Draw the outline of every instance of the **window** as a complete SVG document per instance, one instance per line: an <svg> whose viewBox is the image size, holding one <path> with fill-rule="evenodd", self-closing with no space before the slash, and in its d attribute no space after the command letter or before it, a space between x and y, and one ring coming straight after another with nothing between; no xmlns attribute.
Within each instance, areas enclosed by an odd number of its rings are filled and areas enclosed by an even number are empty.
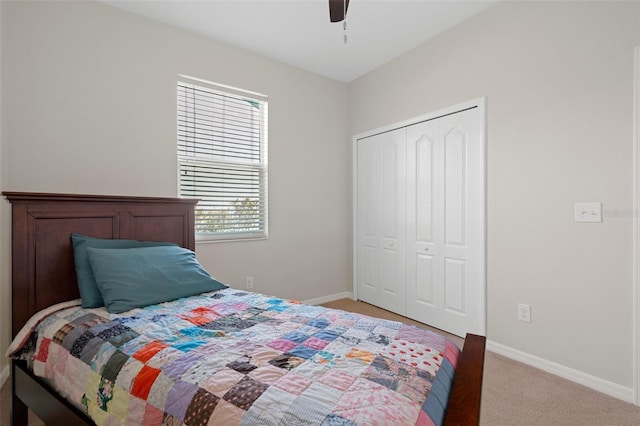
<svg viewBox="0 0 640 426"><path fill-rule="evenodd" d="M267 233L267 100L265 96L194 79L181 78L177 84L177 150L180 196L200 199L195 211L195 232L198 240L265 238Z"/></svg>

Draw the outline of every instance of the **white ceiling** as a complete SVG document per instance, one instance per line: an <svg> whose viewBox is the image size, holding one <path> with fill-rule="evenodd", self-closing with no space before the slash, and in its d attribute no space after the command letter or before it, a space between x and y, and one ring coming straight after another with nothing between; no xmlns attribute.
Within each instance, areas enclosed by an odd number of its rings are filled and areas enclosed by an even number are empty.
<svg viewBox="0 0 640 426"><path fill-rule="evenodd" d="M348 82L403 54L441 32L478 13L498 0L447 0L443 1L427 0L350 0L347 18L347 30L348 42L344 44L342 23L329 23L328 0L162 0L158 1L124 0L101 0L105 3L168 24L185 29L228 44L254 52L276 60L344 82Z"/></svg>

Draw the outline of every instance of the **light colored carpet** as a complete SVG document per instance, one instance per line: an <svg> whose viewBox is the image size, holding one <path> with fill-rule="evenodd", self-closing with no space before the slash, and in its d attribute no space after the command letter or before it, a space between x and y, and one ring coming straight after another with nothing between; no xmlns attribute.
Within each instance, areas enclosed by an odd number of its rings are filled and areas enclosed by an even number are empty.
<svg viewBox="0 0 640 426"><path fill-rule="evenodd" d="M481 426L568 425L592 426L610 425L614 426L640 425L640 408L553 375L492 353L486 352L481 411ZM323 305L325 306L392 320L396 320L428 328L430 327L362 302L356 302L349 299L343 299ZM10 383L7 383L0 393L0 426L9 426L9 417ZM463 339L448 334L456 344L462 345ZM43 424L33 417L29 423L34 426Z"/></svg>

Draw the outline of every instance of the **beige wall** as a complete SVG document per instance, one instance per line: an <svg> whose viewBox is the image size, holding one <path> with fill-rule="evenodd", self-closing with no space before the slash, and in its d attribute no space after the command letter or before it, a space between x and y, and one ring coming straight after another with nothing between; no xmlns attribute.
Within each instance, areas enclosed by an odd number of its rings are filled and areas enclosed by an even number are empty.
<svg viewBox="0 0 640 426"><path fill-rule="evenodd" d="M256 291L303 300L347 291L351 279L349 236L350 198L349 183L349 152L346 85L222 44L94 2L3 2L6 73L2 76L5 87L5 153L10 160L2 189L16 191L167 196L177 196L176 155L176 75L184 74L269 95L269 198L270 239L262 241L198 244L198 258L215 277L231 285L244 288L245 276L254 275Z"/></svg>
<svg viewBox="0 0 640 426"><path fill-rule="evenodd" d="M632 386L632 142L633 50L638 40L639 2L502 2L388 64L352 82L349 87L350 133L355 134L482 96L488 98L488 239L488 340L585 372L628 388ZM574 202L602 200L605 212L603 224L575 224ZM516 304L532 305L532 324L516 321ZM613 210L624 211L621 217L606 213Z"/></svg>

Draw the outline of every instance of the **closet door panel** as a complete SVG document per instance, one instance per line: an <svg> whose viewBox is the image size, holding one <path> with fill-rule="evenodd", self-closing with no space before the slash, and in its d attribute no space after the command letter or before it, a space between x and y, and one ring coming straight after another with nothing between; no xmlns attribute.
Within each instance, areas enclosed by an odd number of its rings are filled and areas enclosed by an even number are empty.
<svg viewBox="0 0 640 426"><path fill-rule="evenodd" d="M411 186L410 196L415 198L415 217L421 219L415 222L415 238L417 242L428 243L433 243L434 239L434 202L435 192L433 187L434 175L434 148L435 142L433 134L427 133L421 136L415 143L415 154L408 156L408 162L415 162L415 185Z"/></svg>
<svg viewBox="0 0 640 426"><path fill-rule="evenodd" d="M379 262L379 231L377 209L381 199L378 188L380 181L376 172L380 156L379 145L373 139L365 139L358 144L358 164L357 209L358 233L357 254L358 258L357 269L357 275L358 299L374 304L378 304L380 291Z"/></svg>
<svg viewBox="0 0 640 426"><path fill-rule="evenodd" d="M379 306L391 311L404 314L406 309L405 249L405 227L406 193L405 185L406 175L405 163L406 159L406 133L404 128L378 135L382 149L381 168L380 173L382 177L381 187L382 195L379 210L381 214L382 233L381 264L381 290Z"/></svg>
<svg viewBox="0 0 640 426"><path fill-rule="evenodd" d="M455 314L466 314L466 303L465 299L466 291L466 282L465 271L466 261L462 259L444 258L445 268L444 291L444 309L450 313Z"/></svg>
<svg viewBox="0 0 640 426"><path fill-rule="evenodd" d="M358 261L358 298L389 310L404 314L406 309L405 255L406 251L405 226L406 193L405 188L406 170L405 129L394 130L358 141L358 256L362 261Z"/></svg>
<svg viewBox="0 0 640 426"><path fill-rule="evenodd" d="M445 244L463 246L465 245L465 229L467 212L466 209L467 189L466 185L467 179L466 173L467 163L467 137L466 132L459 128L455 127L443 135L444 151L444 158L445 174L444 179L445 196L444 200L445 222Z"/></svg>
<svg viewBox="0 0 640 426"><path fill-rule="evenodd" d="M414 302L408 303L408 305L421 305L425 307L432 308L437 304L434 295L435 291L434 274L435 267L434 257L430 255L420 254L415 254L415 281L421 284L418 286L414 284L410 286L415 295ZM409 293L407 297L411 297Z"/></svg>
<svg viewBox="0 0 640 426"><path fill-rule="evenodd" d="M407 316L441 329L463 336L468 332L483 333L484 279L482 266L484 260L482 199L484 179L481 163L483 159L482 152L479 114L471 109L407 127L407 186L408 190L407 207L407 245L408 249L407 278ZM429 256L429 268L424 266L425 256Z"/></svg>
<svg viewBox="0 0 640 426"><path fill-rule="evenodd" d="M439 256L438 245L442 232L440 224L443 216L437 206L441 204L442 166L437 159L442 156L441 147L438 142L438 125L430 121L407 127L407 316L424 322L442 307L441 281L442 273L442 263Z"/></svg>

